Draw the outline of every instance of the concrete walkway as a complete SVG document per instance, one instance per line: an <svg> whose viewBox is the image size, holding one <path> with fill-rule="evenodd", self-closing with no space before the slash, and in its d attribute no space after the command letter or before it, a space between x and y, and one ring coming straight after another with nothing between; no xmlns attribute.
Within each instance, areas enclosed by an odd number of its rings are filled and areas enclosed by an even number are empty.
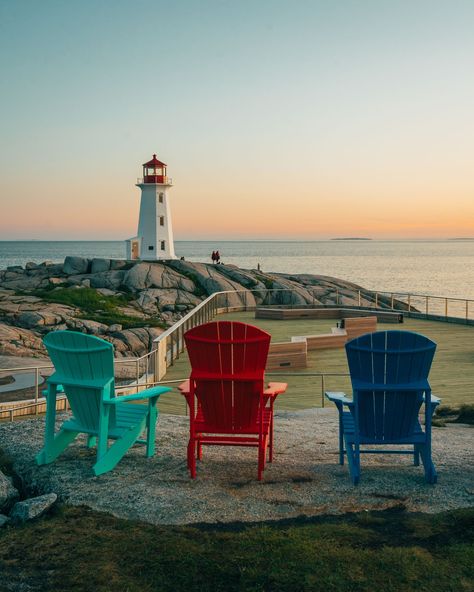
<svg viewBox="0 0 474 592"><path fill-rule="evenodd" d="M22 477L27 488L36 493L56 492L62 500L70 504L87 506L125 518L139 519L155 524L222 523L238 521L278 520L297 516L379 509L402 505L411 511L434 512L474 505L474 428L455 424L445 428L434 428L433 440L434 458L440 480L436 486L425 485L422 468L412 466L408 457L369 455L363 457L362 482L356 489L351 484L347 467L337 465L337 418L334 409L310 409L296 412L279 412L276 418L274 463L267 465L263 482L257 482L256 449L225 447L204 447L204 460L198 464L197 480L190 481L186 467L187 421L185 417L161 415L157 432L157 455L151 459L145 459L143 447L138 446L131 450L113 471L95 478L91 471L95 452L84 447L84 439L79 439L53 465L36 467L34 456L42 444L44 419L32 419L0 424L0 445L14 460L16 470Z"/></svg>

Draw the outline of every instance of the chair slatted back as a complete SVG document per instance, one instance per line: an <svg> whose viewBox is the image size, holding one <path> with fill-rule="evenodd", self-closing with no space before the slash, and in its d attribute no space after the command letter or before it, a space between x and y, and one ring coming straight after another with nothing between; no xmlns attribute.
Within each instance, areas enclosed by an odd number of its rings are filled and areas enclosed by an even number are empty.
<svg viewBox="0 0 474 592"><path fill-rule="evenodd" d="M102 391L98 388L84 387L83 382L113 379L114 373L113 346L108 342L93 336L71 331L58 331L47 334L43 341L59 378L60 378L75 418L88 430L98 430L102 404ZM115 426L115 411L112 407L108 426ZM114 390L112 382L111 392L113 397Z"/></svg>
<svg viewBox="0 0 474 592"><path fill-rule="evenodd" d="M191 378L195 386L195 394L198 400L200 409L207 424L232 433L236 433L257 422L263 403L264 372L271 338L269 334L254 326L238 322L220 321L201 325L190 330L184 335L192 368Z"/></svg>
<svg viewBox="0 0 474 592"><path fill-rule="evenodd" d="M423 389L408 390L402 386L427 381L436 348L436 344L424 336L413 332L405 331L381 331L361 336L348 342L345 347L353 386L359 381L373 386L375 390L354 390L354 402L357 407L357 417L359 434L363 437L382 442L411 436L418 422L418 415L423 399ZM385 385L392 390L382 390ZM399 384L401 389L395 390Z"/></svg>

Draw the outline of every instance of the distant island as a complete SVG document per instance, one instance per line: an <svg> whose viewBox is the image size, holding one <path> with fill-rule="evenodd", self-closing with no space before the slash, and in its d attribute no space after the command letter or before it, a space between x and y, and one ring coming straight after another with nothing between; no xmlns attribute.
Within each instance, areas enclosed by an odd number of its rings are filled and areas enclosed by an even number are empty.
<svg viewBox="0 0 474 592"><path fill-rule="evenodd" d="M339 238L333 238L329 240L340 241L368 241L373 240L372 238L358 237L343 237Z"/></svg>

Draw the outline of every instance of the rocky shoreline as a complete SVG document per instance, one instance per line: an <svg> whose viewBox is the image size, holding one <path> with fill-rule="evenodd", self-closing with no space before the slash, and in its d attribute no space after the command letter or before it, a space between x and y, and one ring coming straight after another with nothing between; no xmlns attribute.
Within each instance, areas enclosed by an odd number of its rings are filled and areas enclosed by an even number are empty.
<svg viewBox="0 0 474 592"><path fill-rule="evenodd" d="M0 355L15 356L42 357L46 355L42 343L42 336L50 331L68 329L97 335L113 343L117 358L143 355L149 351L155 338L167 327L171 325L213 292L241 290L240 294L229 294L228 306L238 306L245 302L250 306L261 303L302 305L325 304L358 305L358 290L361 290L361 306L370 306L374 300L372 293L353 283L331 277L305 274L266 273L259 270L244 270L232 265L216 265L178 260L153 262L74 257L66 257L64 263L27 263L25 267L15 266L0 271ZM285 293L277 290L292 290Z"/></svg>

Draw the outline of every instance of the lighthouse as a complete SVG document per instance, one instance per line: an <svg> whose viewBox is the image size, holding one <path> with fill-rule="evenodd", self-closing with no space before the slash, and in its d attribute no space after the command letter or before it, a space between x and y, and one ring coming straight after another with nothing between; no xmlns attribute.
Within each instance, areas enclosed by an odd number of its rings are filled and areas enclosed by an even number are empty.
<svg viewBox="0 0 474 592"><path fill-rule="evenodd" d="M162 259L175 259L171 213L169 199L169 190L172 186L172 181L167 175L167 165L158 160L155 153L151 160L143 164L143 177L139 179L136 185L141 191L140 211L139 216L137 236L126 240L127 259L157 260Z"/></svg>

